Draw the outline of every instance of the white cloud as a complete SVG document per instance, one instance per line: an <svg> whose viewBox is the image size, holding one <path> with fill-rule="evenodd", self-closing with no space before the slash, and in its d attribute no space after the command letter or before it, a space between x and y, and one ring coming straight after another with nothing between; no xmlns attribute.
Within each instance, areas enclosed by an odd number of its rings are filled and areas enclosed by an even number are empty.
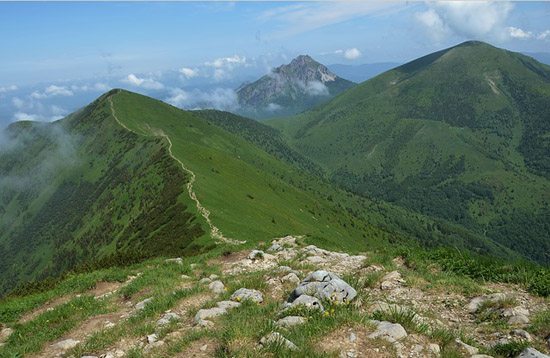
<svg viewBox="0 0 550 358"><path fill-rule="evenodd" d="M321 53L321 55L329 55L333 54L338 55L342 55L347 59L353 60L354 59L360 58L363 54L356 48L350 48L345 50L341 50L341 49L326 53Z"/></svg>
<svg viewBox="0 0 550 358"><path fill-rule="evenodd" d="M247 61L246 57L237 55L235 55L232 57L218 58L211 62L206 62L205 65L207 66L219 68L223 67L231 69L235 66L242 65L247 65Z"/></svg>
<svg viewBox="0 0 550 358"><path fill-rule="evenodd" d="M514 6L510 3L506 2L462 1L443 1L429 4L429 8L427 11L415 14L416 20L428 31L428 35L435 41L438 42L450 35L455 35L462 38L473 39L486 39L498 41L504 41L510 37L510 33L506 25L506 21L510 13Z"/></svg>
<svg viewBox="0 0 550 358"><path fill-rule="evenodd" d="M267 111L274 112L279 110L283 108L281 105L274 103L269 103L267 107L266 108Z"/></svg>
<svg viewBox="0 0 550 358"><path fill-rule="evenodd" d="M183 67L179 69L179 72L188 79L198 76L199 71L197 69L193 69Z"/></svg>
<svg viewBox="0 0 550 358"><path fill-rule="evenodd" d="M329 95L329 92L327 87L322 83L318 81L312 81L307 84L306 89L305 89L307 94L314 96L324 96Z"/></svg>
<svg viewBox="0 0 550 358"><path fill-rule="evenodd" d="M11 86L1 87L0 88L0 93L5 93L13 91L15 91L19 88L15 85L9 85Z"/></svg>
<svg viewBox="0 0 550 358"><path fill-rule="evenodd" d="M171 91L171 96L164 101L177 107L185 109L206 109L211 108L223 110L232 110L237 108L238 106L237 96L233 89L225 88L216 88L210 91L203 91L196 89L192 91L186 91L176 88Z"/></svg>
<svg viewBox="0 0 550 358"><path fill-rule="evenodd" d="M398 8L400 4L388 2L321 2L314 3L286 5L265 11L258 16L258 20L262 22L274 22L276 30L265 37L274 39L288 37L338 23L365 16L375 14L380 11L392 8Z"/></svg>
<svg viewBox="0 0 550 358"><path fill-rule="evenodd" d="M525 39L533 37L533 33L529 31L525 31L519 28L513 27L508 27L509 35L513 38Z"/></svg>
<svg viewBox="0 0 550 358"><path fill-rule="evenodd" d="M23 100L18 97L13 97L12 100L13 105L18 109L22 109L24 107L25 103Z"/></svg>
<svg viewBox="0 0 550 358"><path fill-rule="evenodd" d="M35 121L38 119L38 115L34 114L30 114L23 112L17 112L16 114L15 112L13 119L16 121Z"/></svg>
<svg viewBox="0 0 550 358"><path fill-rule="evenodd" d="M104 83L97 82L96 84L90 85L86 84L81 86L76 85L72 85L71 88L73 91L78 92L78 91L83 92L93 91L96 92L105 92L111 89L111 88L108 84Z"/></svg>
<svg viewBox="0 0 550 358"><path fill-rule="evenodd" d="M150 77L151 78L141 78L133 74L129 74L126 78L122 79L121 82L137 87L139 87L152 90L159 90L165 87L164 86L164 85Z"/></svg>
<svg viewBox="0 0 550 358"><path fill-rule="evenodd" d="M347 59L356 59L362 56L362 53L356 48L351 48L344 51L344 57Z"/></svg>
<svg viewBox="0 0 550 358"><path fill-rule="evenodd" d="M50 85L42 92L36 91L32 92L31 97L35 99L42 99L55 96L72 96L75 94L72 90L65 86Z"/></svg>
<svg viewBox="0 0 550 358"><path fill-rule="evenodd" d="M537 39L539 40L543 40L550 39L550 30L547 30L543 32L538 35L537 34Z"/></svg>

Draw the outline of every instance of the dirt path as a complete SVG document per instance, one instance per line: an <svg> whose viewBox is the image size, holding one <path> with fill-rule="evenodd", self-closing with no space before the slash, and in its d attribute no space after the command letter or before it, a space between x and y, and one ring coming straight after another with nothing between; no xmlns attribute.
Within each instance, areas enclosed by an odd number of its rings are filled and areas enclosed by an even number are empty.
<svg viewBox="0 0 550 358"><path fill-rule="evenodd" d="M235 245L247 243L243 241L228 238L223 235L219 228L214 225L211 220L210 217L211 212L203 206L198 199L193 187L196 180L196 176L194 172L185 166L183 162L173 154L172 149L173 144L169 136L168 136L161 130L154 129L149 127L149 128L154 136L165 138L168 142L169 146L169 154L173 159L179 163L183 170L189 174L190 178L186 186L190 199L194 201L199 212L209 226L211 237L216 240ZM127 130L136 134L138 133L130 129L119 120L116 114L111 97L108 97L112 114L117 123Z"/></svg>

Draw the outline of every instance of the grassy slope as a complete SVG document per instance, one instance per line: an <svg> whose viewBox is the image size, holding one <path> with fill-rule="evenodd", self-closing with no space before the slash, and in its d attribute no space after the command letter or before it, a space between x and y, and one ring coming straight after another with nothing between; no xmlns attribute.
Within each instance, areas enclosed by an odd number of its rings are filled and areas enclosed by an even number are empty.
<svg viewBox="0 0 550 358"><path fill-rule="evenodd" d="M485 233L504 244L540 261L549 260L539 249L539 243L549 249L550 242L546 226L550 199L548 163L550 125L547 119L550 97L550 68L527 57L475 42L470 42L422 58L373 78L340 96L301 115L267 122L287 135L293 148L312 159L329 173L331 180L363 195L375 196L429 215L453 221L480 233Z"/></svg>
<svg viewBox="0 0 550 358"><path fill-rule="evenodd" d="M148 136L161 130L172 139L174 154L198 176L194 187L199 199L211 213L212 220L226 236L251 242L268 239L288 234L308 235L330 246L354 251L387 243L387 240L418 240L426 244L452 244L495 254L510 254L499 246L472 233L442 220L435 221L420 215L376 201L372 201L352 194L277 159L257 146L262 144L251 139L250 132L261 133L261 129L255 125L250 127L251 121L227 114L229 120L244 123L234 126L244 130L238 132L245 140L209 122L212 116L205 120L198 117L202 112L185 112L156 100L127 92L123 92L112 97L118 116L131 129ZM272 154L283 157L290 150L275 148ZM267 133L257 134L260 138Z"/></svg>
<svg viewBox="0 0 550 358"><path fill-rule="evenodd" d="M149 255L182 250L195 238L204 234L193 212L193 207L184 190L186 177L168 155L166 143L154 138L141 138L125 130L110 117L110 110L105 101L100 100L61 121L52 124L18 123L10 128L14 142L20 145L2 153L2 171L4 180L1 190L3 223L0 234L1 293L20 282L38 277L55 276L74 266L99 255L111 254L116 249L143 249ZM6 179L15 179L20 185L10 185ZM61 148L70 144L71 148Z"/></svg>

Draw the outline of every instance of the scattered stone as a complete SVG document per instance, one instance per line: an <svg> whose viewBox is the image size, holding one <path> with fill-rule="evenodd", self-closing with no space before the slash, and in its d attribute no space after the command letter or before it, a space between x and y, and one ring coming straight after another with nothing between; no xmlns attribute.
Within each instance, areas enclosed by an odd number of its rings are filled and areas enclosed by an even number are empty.
<svg viewBox="0 0 550 358"><path fill-rule="evenodd" d="M259 259L263 259L265 255L265 254L263 251L259 250L252 250L250 254L248 255L248 259L253 260Z"/></svg>
<svg viewBox="0 0 550 358"><path fill-rule="evenodd" d="M401 274L397 271L393 271L383 276L381 280L380 289L385 290L393 289L394 288L398 287L406 281L403 279Z"/></svg>
<svg viewBox="0 0 550 358"><path fill-rule="evenodd" d="M207 320L211 318L225 314L227 310L219 307L213 307L215 308L205 309L200 309L196 314L194 318L194 322L198 324L202 320Z"/></svg>
<svg viewBox="0 0 550 358"><path fill-rule="evenodd" d="M162 318L157 321L157 325L166 325L170 323L172 321L176 321L180 319L180 316L175 313L169 312L171 313L166 313Z"/></svg>
<svg viewBox="0 0 550 358"><path fill-rule="evenodd" d="M300 280L298 276L294 273L289 273L289 274L281 278L281 280L283 283L288 282L294 284L296 284L300 283Z"/></svg>
<svg viewBox="0 0 550 358"><path fill-rule="evenodd" d="M493 358L493 357L488 355L482 354L476 354L474 355L473 355L469 358Z"/></svg>
<svg viewBox="0 0 550 358"><path fill-rule="evenodd" d="M318 256L309 256L311 257L307 257L307 261L312 264L317 264L324 263L326 261L325 258Z"/></svg>
<svg viewBox="0 0 550 358"><path fill-rule="evenodd" d="M527 331L520 329L515 329L517 330L512 330L510 333L511 336L515 336L530 342L533 340L531 336Z"/></svg>
<svg viewBox="0 0 550 358"><path fill-rule="evenodd" d="M473 298L470 302L466 307L466 308L470 313L474 313L478 311L484 302L489 301L489 302L493 302L500 301L506 298L506 295L502 293L495 293L495 294L480 296Z"/></svg>
<svg viewBox="0 0 550 358"><path fill-rule="evenodd" d="M377 328L375 332L371 333L368 337L372 339L373 338L390 338L397 341L407 336L407 332L400 324L384 321L381 322L377 322Z"/></svg>
<svg viewBox="0 0 550 358"><path fill-rule="evenodd" d="M215 280L220 277L216 274L212 274L208 276L210 277L209 278L212 280Z"/></svg>
<svg viewBox="0 0 550 358"><path fill-rule="evenodd" d="M147 353L148 353L152 350L159 347L163 346L165 343L165 342L161 340L149 344L144 348L144 352Z"/></svg>
<svg viewBox="0 0 550 358"><path fill-rule="evenodd" d="M104 327L105 329L109 329L115 327L115 323L108 321L106 323L105 321Z"/></svg>
<svg viewBox="0 0 550 358"><path fill-rule="evenodd" d="M293 246L297 246L296 240L297 239L291 236L285 236L285 237L277 239L278 240L273 240L272 243L282 245L280 246L288 245Z"/></svg>
<svg viewBox="0 0 550 358"><path fill-rule="evenodd" d="M190 268L193 269L197 268L198 266L199 265L195 263L191 263L193 264L190 264Z"/></svg>
<svg viewBox="0 0 550 358"><path fill-rule="evenodd" d="M529 311L525 308L520 306L516 306L518 307L508 308L503 310L501 314L502 317L511 317L520 315L529 316Z"/></svg>
<svg viewBox="0 0 550 358"><path fill-rule="evenodd" d="M455 344L461 349L467 352L468 354L473 355L478 354L479 350L478 348L471 346L463 342L458 338L456 339L455 340Z"/></svg>
<svg viewBox="0 0 550 358"><path fill-rule="evenodd" d="M175 263L181 265L183 265L183 261L182 258L171 258L173 259L168 259L164 261L167 263Z"/></svg>
<svg viewBox="0 0 550 358"><path fill-rule="evenodd" d="M256 290L244 288L240 288L232 294L230 298L237 301L247 300L247 299L257 303L262 303L263 301L263 296L261 292Z"/></svg>
<svg viewBox="0 0 550 358"><path fill-rule="evenodd" d="M0 331L0 342L5 342L11 335L14 331L12 328L5 328ZM1 328L1 324L0 326Z"/></svg>
<svg viewBox="0 0 550 358"><path fill-rule="evenodd" d="M261 338L260 343L263 345L278 344L282 344L286 346L288 348L292 350L297 350L298 348L296 345L287 339L278 332L273 332Z"/></svg>
<svg viewBox="0 0 550 358"><path fill-rule="evenodd" d="M364 270L366 273L370 273L379 272L384 270L384 267L377 265L371 265L364 269Z"/></svg>
<svg viewBox="0 0 550 358"><path fill-rule="evenodd" d="M52 344L52 347L65 351L69 350L77 346L80 342L72 339L67 339L54 344Z"/></svg>
<svg viewBox="0 0 550 358"><path fill-rule="evenodd" d="M321 311L322 312L324 312L324 308L320 301L315 297L307 295L301 295L291 303L286 304L290 307L305 306L306 309L317 309Z"/></svg>
<svg viewBox="0 0 550 358"><path fill-rule="evenodd" d="M217 294L223 293L225 291L225 287L223 283L220 281L214 281L209 284L209 289L213 292Z"/></svg>
<svg viewBox="0 0 550 358"><path fill-rule="evenodd" d="M267 251L270 252L274 252L283 250L283 247L280 245L276 243L274 244L270 247L269 247Z"/></svg>
<svg viewBox="0 0 550 358"><path fill-rule="evenodd" d="M429 344L428 345L428 350L433 353L436 354L440 353L441 349L439 345L437 344L431 343Z"/></svg>
<svg viewBox="0 0 550 358"><path fill-rule="evenodd" d="M99 358L96 356L92 356L86 355L88 356L82 356L79 358Z"/></svg>
<svg viewBox="0 0 550 358"><path fill-rule="evenodd" d="M153 343L158 341L158 338L157 334L149 334L151 335L147 335L147 343Z"/></svg>
<svg viewBox="0 0 550 358"><path fill-rule="evenodd" d="M288 316L286 317L281 319L276 322L277 325L281 327L289 327L297 325L304 324L307 320L306 318L298 316Z"/></svg>
<svg viewBox="0 0 550 358"><path fill-rule="evenodd" d="M355 334L353 332L351 333L350 334L349 341L352 342L353 342L357 339Z"/></svg>
<svg viewBox="0 0 550 358"><path fill-rule="evenodd" d="M182 279L191 279L191 277L187 275L183 274L181 276Z"/></svg>
<svg viewBox="0 0 550 358"><path fill-rule="evenodd" d="M233 308L238 307L242 304L238 302L228 301L221 301L217 303L217 305L218 307L225 310Z"/></svg>
<svg viewBox="0 0 550 358"><path fill-rule="evenodd" d="M332 272L322 271L316 271L306 277L291 293L287 302L291 303L302 295L307 295L316 297L322 300L329 300L336 301L340 303L347 303L357 296L356 290Z"/></svg>
<svg viewBox="0 0 550 358"><path fill-rule="evenodd" d="M144 309L147 304L147 303L151 302L153 298L151 297L152 298L148 298L141 301L135 305L135 309L140 310Z"/></svg>
<svg viewBox="0 0 550 358"><path fill-rule="evenodd" d="M520 314L520 315L510 317L508 321L508 324L511 325L522 325L527 324L529 323L529 319L527 316L523 315Z"/></svg>
<svg viewBox="0 0 550 358"><path fill-rule="evenodd" d="M205 351L207 350L208 346L207 344L204 345L199 348L199 349L204 352Z"/></svg>
<svg viewBox="0 0 550 358"><path fill-rule="evenodd" d="M211 282L212 280L209 278L205 278L207 277L203 278L198 282L201 284L206 284Z"/></svg>
<svg viewBox="0 0 550 358"><path fill-rule="evenodd" d="M544 354L533 348L527 348L523 350L516 358L550 358L548 355Z"/></svg>

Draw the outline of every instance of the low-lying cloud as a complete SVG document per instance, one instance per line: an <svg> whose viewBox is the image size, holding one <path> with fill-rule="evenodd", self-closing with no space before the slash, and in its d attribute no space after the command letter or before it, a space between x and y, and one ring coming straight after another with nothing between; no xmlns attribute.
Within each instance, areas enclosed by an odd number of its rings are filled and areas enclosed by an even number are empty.
<svg viewBox="0 0 550 358"><path fill-rule="evenodd" d="M237 96L233 89L227 88L216 88L212 90L206 91L195 89L190 91L186 91L180 88L176 88L171 91L170 97L166 98L165 101L166 102L182 109L205 109L234 110L239 107Z"/></svg>
<svg viewBox="0 0 550 358"><path fill-rule="evenodd" d="M125 83L132 86L152 90L159 90L164 88L164 85L151 77L145 78L147 77L139 77L133 74L129 74L127 77L122 79L121 82Z"/></svg>

